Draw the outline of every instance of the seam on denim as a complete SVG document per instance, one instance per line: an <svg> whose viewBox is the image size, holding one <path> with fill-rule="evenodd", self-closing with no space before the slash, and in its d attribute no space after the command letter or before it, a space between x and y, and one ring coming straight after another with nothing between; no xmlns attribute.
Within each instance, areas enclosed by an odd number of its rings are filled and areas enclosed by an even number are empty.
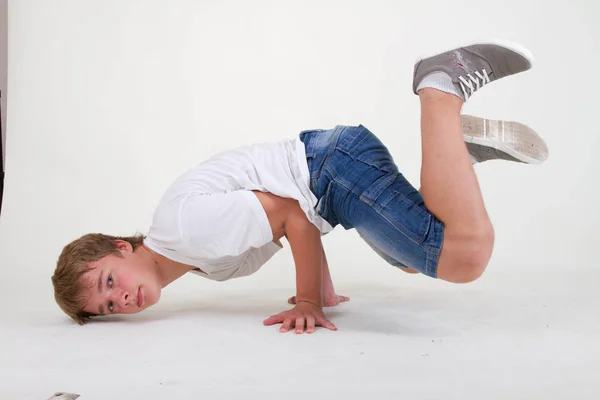
<svg viewBox="0 0 600 400"><path fill-rule="evenodd" d="M422 245L423 241L420 242L416 241L401 230L397 226L397 224L391 221L385 216L381 212L381 211L369 204L365 202L361 199L361 193L359 193L352 188L348 187L334 177L329 184L335 183L350 192L357 196L358 200L370 207L380 216L394 227L397 231L403 235L413 243L418 245ZM401 192L398 193L401 194Z"/></svg>
<svg viewBox="0 0 600 400"><path fill-rule="evenodd" d="M323 160L317 176L316 174L314 178L319 179L323 174L323 172L326 168L327 163L331 158L337 149L337 145L339 141L339 138L343 132L347 128L338 126L333 129L333 133L334 139L337 135L337 139L331 143L327 149L327 154ZM313 151L316 157L317 152L315 151L313 145Z"/></svg>
<svg viewBox="0 0 600 400"><path fill-rule="evenodd" d="M338 141L335 146L338 151L342 151L345 153L349 152L339 146L346 145L346 142L349 142L350 138L344 138L344 140L342 141ZM354 147L355 148L361 144L368 138L366 134L358 142L354 143L352 147L350 149L351 151ZM357 138L352 138L355 139Z"/></svg>
<svg viewBox="0 0 600 400"><path fill-rule="evenodd" d="M425 270L426 275L432 277L431 264L431 260L429 251L426 251L425 254L426 255Z"/></svg>
<svg viewBox="0 0 600 400"><path fill-rule="evenodd" d="M437 279L437 273L439 262L439 253L436 251L432 251L435 249L431 249L433 250L427 251L427 263L428 275L432 277Z"/></svg>
<svg viewBox="0 0 600 400"><path fill-rule="evenodd" d="M337 149L337 150L351 158L354 161L359 162L363 164L378 170L385 173L392 174L398 174L401 172L397 171L391 171L384 169L380 168L377 166L359 159L354 157L347 151L343 149Z"/></svg>
<svg viewBox="0 0 600 400"><path fill-rule="evenodd" d="M326 157L323 164L325 167L325 165L331 158L337 149L340 137L347 127L343 126L341 127L339 126L334 129L333 136L334 140L331 144Z"/></svg>
<svg viewBox="0 0 600 400"><path fill-rule="evenodd" d="M441 248L435 247L429 244L426 245L427 250L428 267L431 271L430 272L430 276L437 278L437 272L439 264L439 258L441 254ZM437 244L438 238L442 235L443 239L443 230L440 230L438 225L434 219L433 227L434 231L433 241Z"/></svg>
<svg viewBox="0 0 600 400"><path fill-rule="evenodd" d="M385 205L382 201L381 211L374 208L380 214L391 201L395 198L400 196L408 204L410 204L418 209L417 213L421 213L422 221L419 225L419 231L424 231L423 235L418 235L420 240L416 241L411 239L412 241L420 246L427 243L424 242L431 228L426 225L431 225L431 223L433 216L432 214L423 210L415 204L409 199L400 191L394 190L395 195L392 195L386 200Z"/></svg>
<svg viewBox="0 0 600 400"><path fill-rule="evenodd" d="M390 175L391 174L395 175L394 179L390 184L390 186L397 177L399 173L390 172L377 167L373 165L357 159L353 157L349 153L339 149L336 149L351 159L351 160L355 161L386 174ZM339 181L336 181L347 190L359 196L360 200L369 205L373 206L367 202L363 200L363 194L361 191L360 193L352 188L350 188ZM377 199L372 200L372 199L368 198L375 204ZM386 190L384 189L382 192Z"/></svg>
<svg viewBox="0 0 600 400"><path fill-rule="evenodd" d="M379 182L377 184L373 183L363 191L360 195L360 200L372 206L378 206L373 208L380 210L385 206L377 204L378 200L385 191L390 188L397 179L397 176L392 174L386 174L377 179Z"/></svg>
<svg viewBox="0 0 600 400"><path fill-rule="evenodd" d="M416 213L420 213L423 218L423 222L420 224L419 229L425 231L423 237L425 238L431 228L425 225L431 225L432 219L434 218L432 214L428 211L424 210L407 197L403 192L398 190L395 190L392 192L397 194L392 196L386 199L385 205L382 201L382 209L387 206L388 203L392 201L395 197L401 196L404 201L408 204L410 204L418 209Z"/></svg>
<svg viewBox="0 0 600 400"><path fill-rule="evenodd" d="M357 197L359 201L368 205L368 206L372 207L372 205L362 200L362 194L355 186L351 188L346 185L342 182L337 180L338 179L333 178L332 181L333 181L343 188Z"/></svg>

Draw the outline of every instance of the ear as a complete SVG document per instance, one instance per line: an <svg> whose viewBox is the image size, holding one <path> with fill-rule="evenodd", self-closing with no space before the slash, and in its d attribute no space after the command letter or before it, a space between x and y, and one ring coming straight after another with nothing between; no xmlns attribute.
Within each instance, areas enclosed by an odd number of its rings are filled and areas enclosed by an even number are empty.
<svg viewBox="0 0 600 400"><path fill-rule="evenodd" d="M121 240L116 240L114 241L116 248L122 252L129 253L133 252L133 247L129 242Z"/></svg>

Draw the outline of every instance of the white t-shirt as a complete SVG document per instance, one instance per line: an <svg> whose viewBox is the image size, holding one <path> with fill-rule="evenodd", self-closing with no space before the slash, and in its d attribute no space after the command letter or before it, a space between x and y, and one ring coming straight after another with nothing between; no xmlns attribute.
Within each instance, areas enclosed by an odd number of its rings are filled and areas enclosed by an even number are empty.
<svg viewBox="0 0 600 400"><path fill-rule="evenodd" d="M309 186L309 174L304 145L298 137L274 143L253 144L222 152L197 165L183 174L168 188L155 212L151 227L143 243L149 248L170 259L199 268L207 274L198 274L219 281L249 275L255 272L281 248L273 242L273 236L266 213L252 190L268 192L281 197L296 199L308 218L324 235L333 229L314 209L317 201Z"/></svg>

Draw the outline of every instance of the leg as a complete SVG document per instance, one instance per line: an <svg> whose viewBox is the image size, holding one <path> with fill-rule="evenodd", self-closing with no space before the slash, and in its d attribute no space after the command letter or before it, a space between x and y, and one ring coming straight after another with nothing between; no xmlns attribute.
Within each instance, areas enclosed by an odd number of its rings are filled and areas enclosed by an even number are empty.
<svg viewBox="0 0 600 400"><path fill-rule="evenodd" d="M426 206L444 225L444 237L437 268L437 277L452 282L467 282L477 279L484 271L491 256L494 238L493 228L486 211L480 190L462 134L462 124L460 112L463 104L480 87L503 77L530 69L532 58L525 49L497 44L482 44L456 49L421 60L415 66L413 86L414 92L419 95L421 103L422 152L421 191Z"/></svg>
<svg viewBox="0 0 600 400"><path fill-rule="evenodd" d="M438 266L438 278L453 282L467 282L476 279L483 273L491 255L493 246L493 229L485 208L479 185L463 139L460 112L463 102L459 97L429 88L419 90L422 110L421 120L422 130L422 151L421 192L428 210L444 223L444 240Z"/></svg>
<svg viewBox="0 0 600 400"><path fill-rule="evenodd" d="M540 164L548 158L548 150L544 141L534 130L523 124L514 121L490 120L468 115L461 115L462 125L461 129L463 139L467 147L470 160L472 164L493 160L501 160L532 164ZM420 273L415 269L408 267L392 257L373 244L369 238L359 230L359 235L375 252L389 264L409 273L414 274Z"/></svg>
<svg viewBox="0 0 600 400"><path fill-rule="evenodd" d="M480 190L467 149L463 141L460 112L463 102L460 98L434 89L427 88L419 91L422 105L422 135L423 163L421 173L421 188L419 192L407 182L401 174L397 174L393 184L382 193L377 195L373 205L358 203L350 207L339 207L354 209L352 222L359 234L372 249L391 265L420 271L427 275L452 282L460 283L475 280L482 274L491 255L493 244L493 229L484 206ZM369 181L382 181L380 177L373 178L369 177ZM436 239L443 230L443 241ZM438 253L431 252L428 248L438 249ZM386 159L381 152L379 159ZM376 148L372 145L364 147Z"/></svg>

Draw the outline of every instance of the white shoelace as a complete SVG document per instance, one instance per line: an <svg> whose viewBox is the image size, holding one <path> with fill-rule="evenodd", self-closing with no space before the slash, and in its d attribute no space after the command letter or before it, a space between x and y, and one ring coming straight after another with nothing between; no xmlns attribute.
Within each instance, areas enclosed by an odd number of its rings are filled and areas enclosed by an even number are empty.
<svg viewBox="0 0 600 400"><path fill-rule="evenodd" d="M490 82L490 79L486 70L482 68L482 73L475 71L476 78L470 74L466 74L468 79L462 76L459 76L460 83L461 89L465 98L465 101L477 90L484 86L486 84ZM469 89L470 93L466 90ZM474 83L476 86L475 88Z"/></svg>

